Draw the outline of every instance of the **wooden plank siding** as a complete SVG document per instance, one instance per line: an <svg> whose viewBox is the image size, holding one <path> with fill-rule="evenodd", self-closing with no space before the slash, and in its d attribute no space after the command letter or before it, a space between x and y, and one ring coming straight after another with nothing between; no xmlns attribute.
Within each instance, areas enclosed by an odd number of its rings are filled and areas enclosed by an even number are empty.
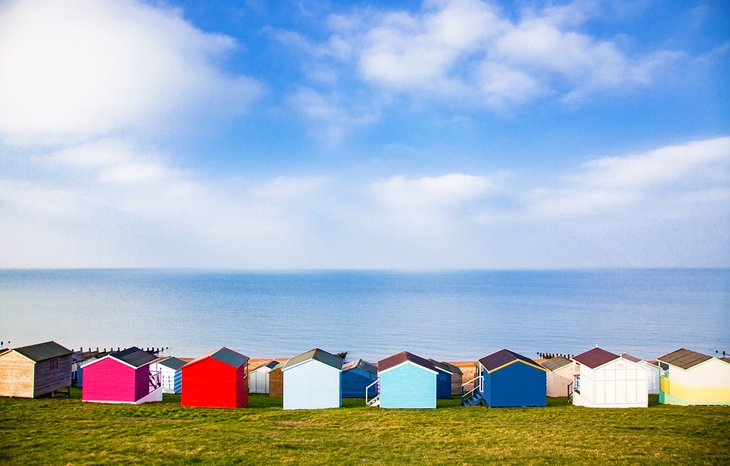
<svg viewBox="0 0 730 466"><path fill-rule="evenodd" d="M34 397L36 397L51 393L64 388L70 387L71 383L71 372L72 358L70 354L65 356L61 356L37 362L35 365L34 384Z"/></svg>
<svg viewBox="0 0 730 466"><path fill-rule="evenodd" d="M35 365L33 361L14 351L10 351L0 356L0 396L17 397L32 398L34 394L34 369Z"/></svg>

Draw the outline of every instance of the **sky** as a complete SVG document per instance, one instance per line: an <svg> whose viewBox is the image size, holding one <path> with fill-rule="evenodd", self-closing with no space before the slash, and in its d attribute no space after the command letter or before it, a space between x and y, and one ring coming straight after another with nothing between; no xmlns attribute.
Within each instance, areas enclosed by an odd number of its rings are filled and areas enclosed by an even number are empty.
<svg viewBox="0 0 730 466"><path fill-rule="evenodd" d="M549 269L627 267L730 267L730 3L724 0L485 1L477 0L373 1L280 1L0 0L0 268L173 267L237 269Z"/></svg>

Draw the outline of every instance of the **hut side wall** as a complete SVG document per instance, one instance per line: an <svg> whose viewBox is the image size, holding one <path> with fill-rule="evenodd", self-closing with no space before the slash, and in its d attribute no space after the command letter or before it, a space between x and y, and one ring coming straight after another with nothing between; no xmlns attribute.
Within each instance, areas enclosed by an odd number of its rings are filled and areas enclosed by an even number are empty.
<svg viewBox="0 0 730 466"><path fill-rule="evenodd" d="M82 400L87 401L134 402L136 393L136 373L135 369L111 358L105 358L91 364L84 366L83 373L84 381L82 391Z"/></svg>
<svg viewBox="0 0 730 466"><path fill-rule="evenodd" d="M135 372L135 401L139 400L146 396L150 393L150 365L143 365L145 366L138 367Z"/></svg>
<svg viewBox="0 0 730 466"><path fill-rule="evenodd" d="M158 368L161 374L163 393L177 394L181 393L182 387L182 375L180 369L176 370L173 369L160 364Z"/></svg>
<svg viewBox="0 0 730 466"><path fill-rule="evenodd" d="M184 387L181 398L181 405L186 406L234 408L247 406L248 396L244 379L245 366L238 368L229 365L209 357L194 364L183 366L182 371L182 383Z"/></svg>
<svg viewBox="0 0 730 466"><path fill-rule="evenodd" d="M34 362L14 351L10 351L0 356L0 396L17 397L32 398L34 393Z"/></svg>
<svg viewBox="0 0 730 466"><path fill-rule="evenodd" d="M462 396L462 388L463 378L462 374L452 373L451 378L451 393L452 397L455 396Z"/></svg>
<svg viewBox="0 0 730 466"><path fill-rule="evenodd" d="M283 380L284 386L283 409L311 409L336 408L341 406L341 370L315 360L310 360L299 365L283 370Z"/></svg>
<svg viewBox="0 0 730 466"><path fill-rule="evenodd" d="M283 372L280 366L273 370L269 374L269 396L274 397L283 397L284 390L283 389Z"/></svg>
<svg viewBox="0 0 730 466"><path fill-rule="evenodd" d="M439 370L437 377L437 398L442 399L451 399L452 383L452 376L450 372L449 373L443 372Z"/></svg>
<svg viewBox="0 0 730 466"><path fill-rule="evenodd" d="M36 362L35 367L34 396L37 397L71 386L71 373L72 359L70 354L68 355Z"/></svg>
<svg viewBox="0 0 730 466"><path fill-rule="evenodd" d="M528 406L541 407L546 405L546 376L544 371L519 362L516 362L491 373L484 372L484 385L485 399L490 407L521 407Z"/></svg>
<svg viewBox="0 0 730 466"><path fill-rule="evenodd" d="M409 362L380 373L380 408L436 408L437 400L437 374L420 366Z"/></svg>
<svg viewBox="0 0 730 466"><path fill-rule="evenodd" d="M568 388L573 380L573 369L572 364L569 364L555 371L549 371L546 373L547 387L547 397L564 397L568 396Z"/></svg>
<svg viewBox="0 0 730 466"><path fill-rule="evenodd" d="M259 393L264 394L269 393L269 373L272 370L265 366L263 366L255 370L250 372L249 383L249 393Z"/></svg>
<svg viewBox="0 0 730 466"><path fill-rule="evenodd" d="M364 398L366 387L377 380L377 374L364 370L361 368L355 368L342 372L342 398Z"/></svg>

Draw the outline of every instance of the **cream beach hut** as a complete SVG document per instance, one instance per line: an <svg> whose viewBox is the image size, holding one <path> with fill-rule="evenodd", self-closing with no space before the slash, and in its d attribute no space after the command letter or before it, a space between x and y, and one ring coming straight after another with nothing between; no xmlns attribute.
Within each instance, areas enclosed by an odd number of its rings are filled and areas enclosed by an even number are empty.
<svg viewBox="0 0 730 466"><path fill-rule="evenodd" d="M541 364L547 371L546 383L547 387L546 395L549 397L562 397L569 396L569 391L573 381L573 362L565 357L560 356L556 356L545 361Z"/></svg>
<svg viewBox="0 0 730 466"><path fill-rule="evenodd" d="M606 408L619 408L648 407L647 372L643 366L635 362L597 347L573 357L574 365L574 374L571 397L573 404L579 406Z"/></svg>
<svg viewBox="0 0 730 466"><path fill-rule="evenodd" d="M660 381L659 402L665 404L688 405L730 405L730 364L725 360L682 348L658 358L658 362L663 366Z"/></svg>
<svg viewBox="0 0 730 466"><path fill-rule="evenodd" d="M249 393L269 394L270 388L270 372L279 366L281 363L272 359L271 361L260 365L251 370L249 376Z"/></svg>

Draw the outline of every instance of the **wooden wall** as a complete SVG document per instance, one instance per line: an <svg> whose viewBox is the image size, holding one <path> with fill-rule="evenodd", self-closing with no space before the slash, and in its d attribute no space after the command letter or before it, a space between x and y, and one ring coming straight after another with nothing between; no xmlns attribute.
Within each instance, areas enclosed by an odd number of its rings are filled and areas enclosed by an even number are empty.
<svg viewBox="0 0 730 466"><path fill-rule="evenodd" d="M37 362L35 365L35 379L34 396L38 397L55 391L67 387L71 386L71 373L72 359L70 354L68 355Z"/></svg>
<svg viewBox="0 0 730 466"><path fill-rule="evenodd" d="M20 397L33 398L34 373L34 362L14 351L10 351L0 356L0 396Z"/></svg>
<svg viewBox="0 0 730 466"><path fill-rule="evenodd" d="M276 397L283 397L283 373L280 366L269 373L269 396Z"/></svg>

